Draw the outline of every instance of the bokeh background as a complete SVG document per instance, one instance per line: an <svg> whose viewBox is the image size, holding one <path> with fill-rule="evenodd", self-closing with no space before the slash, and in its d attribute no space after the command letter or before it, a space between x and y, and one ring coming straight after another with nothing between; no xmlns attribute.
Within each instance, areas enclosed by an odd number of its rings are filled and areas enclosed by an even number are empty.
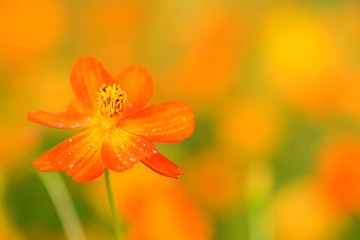
<svg viewBox="0 0 360 240"><path fill-rule="evenodd" d="M158 144L158 149L187 172L176 181L154 173L141 164L121 174L112 173L111 178L119 214L125 226L125 239L180 239L309 240L360 240L360 3L356 0L273 0L222 0L171 1L157 0L77 0L0 0L0 239L66 239L60 219L42 180L44 176L30 165L40 154L72 135L76 131L53 129L26 121L26 110L62 111L73 97L69 81L70 70L77 57L87 54L98 58L113 76L129 65L140 64L148 69L154 81L154 94L151 104L172 100L186 101L195 108L197 126L192 137L179 144ZM61 174L73 201L87 239L112 239L111 216L104 185L103 176L89 183L76 183L68 176ZM51 181L51 173L45 176Z"/></svg>

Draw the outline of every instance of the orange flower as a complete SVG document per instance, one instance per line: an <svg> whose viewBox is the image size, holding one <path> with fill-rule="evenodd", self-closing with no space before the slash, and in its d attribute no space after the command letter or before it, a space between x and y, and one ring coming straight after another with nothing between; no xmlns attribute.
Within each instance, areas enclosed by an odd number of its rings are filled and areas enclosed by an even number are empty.
<svg viewBox="0 0 360 240"><path fill-rule="evenodd" d="M343 136L336 135L336 139L330 141L323 146L319 154L319 160L317 180L322 190L329 202L333 204L338 210L346 212L358 212L360 208L360 191L359 187L360 181L360 139L355 135L351 134L347 134Z"/></svg>
<svg viewBox="0 0 360 240"><path fill-rule="evenodd" d="M195 127L193 108L184 102L171 101L144 108L152 96L153 88L152 81L147 70L139 66L131 66L126 68L114 79L109 75L97 59L87 56L78 58L72 69L70 80L76 99L72 101L64 113L51 113L44 111L28 112L27 116L29 120L51 127L69 129L86 129L71 138L59 144L45 153L32 163L39 171L49 172L58 171L64 171L78 182L88 182L98 177L108 168L114 171L119 172L132 168L134 164L140 161L154 171L165 176L176 178L185 172L158 152L153 142L172 143L179 142L191 136Z"/></svg>
<svg viewBox="0 0 360 240"><path fill-rule="evenodd" d="M309 179L301 179L286 186L281 190L278 193L270 207L273 221L268 223L272 232L275 226L275 234L274 239L281 240L316 240L341 239L336 237L341 231L345 219L337 214L327 200L322 196L316 183Z"/></svg>

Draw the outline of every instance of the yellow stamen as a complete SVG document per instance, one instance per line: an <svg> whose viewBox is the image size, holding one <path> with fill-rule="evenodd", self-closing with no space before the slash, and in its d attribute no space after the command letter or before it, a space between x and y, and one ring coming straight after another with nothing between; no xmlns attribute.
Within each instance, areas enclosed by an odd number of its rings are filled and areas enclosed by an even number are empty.
<svg viewBox="0 0 360 240"><path fill-rule="evenodd" d="M114 83L112 86L108 86L104 83L100 88L98 94L98 100L99 111L102 115L110 117L116 116L120 116L124 109L126 99L127 99L126 93L116 84Z"/></svg>

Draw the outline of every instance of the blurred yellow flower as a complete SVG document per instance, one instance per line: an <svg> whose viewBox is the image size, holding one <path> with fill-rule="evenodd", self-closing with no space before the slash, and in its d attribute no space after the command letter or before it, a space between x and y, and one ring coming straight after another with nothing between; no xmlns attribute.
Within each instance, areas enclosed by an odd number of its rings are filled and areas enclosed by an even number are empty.
<svg viewBox="0 0 360 240"><path fill-rule="evenodd" d="M277 9L271 9L264 20L264 25L261 31L262 37L261 41L263 58L263 66L265 77L273 89L296 107L314 113L323 113L332 109L337 96L341 91L342 81L342 75L344 71L344 57L330 30L323 19L309 10L295 5L282 6Z"/></svg>

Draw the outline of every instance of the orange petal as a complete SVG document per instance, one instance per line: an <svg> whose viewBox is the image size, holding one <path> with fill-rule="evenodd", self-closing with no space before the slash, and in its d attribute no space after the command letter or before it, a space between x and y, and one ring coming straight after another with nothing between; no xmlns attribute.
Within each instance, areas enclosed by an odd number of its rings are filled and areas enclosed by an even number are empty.
<svg viewBox="0 0 360 240"><path fill-rule="evenodd" d="M150 141L144 137L129 133L120 129L115 128L108 134L103 143L101 151L102 151L102 157L106 167L114 171L121 172L130 168L141 159L148 158L155 152L157 152L154 144Z"/></svg>
<svg viewBox="0 0 360 240"><path fill-rule="evenodd" d="M46 152L31 164L39 169L40 172L48 169L55 171L59 170L64 171L73 177L74 181L81 182L88 182L100 176L105 170L105 166L101 158L101 153L100 149L103 137L103 133L101 130L91 129L82 132L63 142ZM41 166L53 166L46 168Z"/></svg>
<svg viewBox="0 0 360 240"><path fill-rule="evenodd" d="M187 103L176 101L170 101L163 103L150 106L124 119L119 122L119 127L127 131L137 134L145 136L152 141L157 142L173 143L182 141L192 135L195 126L194 117L194 112L191 106Z"/></svg>
<svg viewBox="0 0 360 240"><path fill-rule="evenodd" d="M141 162L154 171L160 174L165 176L175 178L179 178L176 176L181 175L185 172L176 165L159 153L157 153L152 155L152 157L141 160Z"/></svg>
<svg viewBox="0 0 360 240"><path fill-rule="evenodd" d="M84 57L79 57L74 64L71 73L71 84L74 92L81 105L87 110L91 110L96 107L97 99L97 93L99 89L102 84L111 85L113 82L111 77L106 71L98 60L87 55Z"/></svg>
<svg viewBox="0 0 360 240"><path fill-rule="evenodd" d="M122 71L116 79L116 82L120 85L121 89L125 91L127 95L126 105L124 109L124 115L128 115L144 107L148 103L152 96L153 90L153 84L150 75L146 69L139 66L129 66Z"/></svg>
<svg viewBox="0 0 360 240"><path fill-rule="evenodd" d="M36 167L38 171L49 172L59 171L59 169L53 166L51 162L48 158L43 155L40 157L31 164L32 166Z"/></svg>
<svg viewBox="0 0 360 240"><path fill-rule="evenodd" d="M85 128L89 127L95 124L95 120L88 116L88 115L65 113L52 113L44 111L40 111L34 112L29 111L28 113L27 111L27 116L28 120L45 125L50 127L68 129L74 129L79 128L77 129Z"/></svg>
<svg viewBox="0 0 360 240"><path fill-rule="evenodd" d="M48 126L56 128L73 129L78 128L76 129L86 128L97 124L96 119L89 115L89 113L82 108L78 100L73 100L68 106L66 112L60 113L52 113L44 111L31 112L31 111L27 112L27 116L28 120L42 124Z"/></svg>

